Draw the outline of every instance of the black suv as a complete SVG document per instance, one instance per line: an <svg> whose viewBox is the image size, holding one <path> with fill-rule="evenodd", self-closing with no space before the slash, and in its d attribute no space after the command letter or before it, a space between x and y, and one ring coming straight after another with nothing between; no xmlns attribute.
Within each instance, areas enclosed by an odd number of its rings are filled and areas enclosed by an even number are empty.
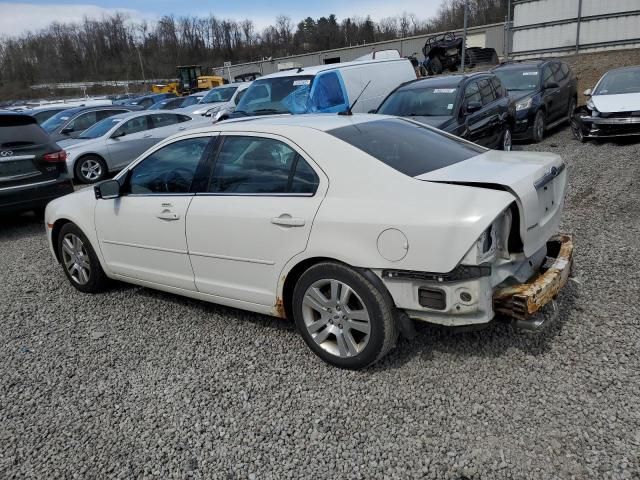
<svg viewBox="0 0 640 480"><path fill-rule="evenodd" d="M544 137L545 131L550 129L566 121L570 121L577 103L577 77L567 64L558 60L544 59L505 62L491 70L499 77L511 98L516 102L516 118L514 134L514 139L530 139L539 143Z"/></svg>
<svg viewBox="0 0 640 480"><path fill-rule="evenodd" d="M0 112L0 213L5 213L30 210L41 211L50 200L73 192L73 187L66 170L66 154L41 128L34 117L18 113L8 112Z"/></svg>
<svg viewBox="0 0 640 480"><path fill-rule="evenodd" d="M417 121L437 128L487 147L510 150L514 117L514 107L500 81L495 75L486 72L466 75L455 75L414 80L400 85L385 99L375 113L409 117Z"/></svg>

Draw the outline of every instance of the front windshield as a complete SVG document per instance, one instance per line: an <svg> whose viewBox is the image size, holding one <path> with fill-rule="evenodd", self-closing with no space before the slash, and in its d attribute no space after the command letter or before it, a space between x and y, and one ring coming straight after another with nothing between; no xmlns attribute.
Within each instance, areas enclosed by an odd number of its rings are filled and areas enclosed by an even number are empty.
<svg viewBox="0 0 640 480"><path fill-rule="evenodd" d="M206 104L207 103L213 103L226 102L230 101L230 100L237 89L237 87L220 87L212 90L207 93L202 99L200 103Z"/></svg>
<svg viewBox="0 0 640 480"><path fill-rule="evenodd" d="M640 93L640 67L617 71L613 71L606 73L597 86L594 95L609 95L633 93Z"/></svg>
<svg viewBox="0 0 640 480"><path fill-rule="evenodd" d="M510 91L529 91L537 89L539 86L539 80L540 76L538 70L532 69L516 69L511 68L507 69L500 69L493 71L506 89Z"/></svg>
<svg viewBox="0 0 640 480"><path fill-rule="evenodd" d="M65 122L71 118L71 114L66 111L62 111L54 115L42 123L41 127L49 133L53 132Z"/></svg>
<svg viewBox="0 0 640 480"><path fill-rule="evenodd" d="M78 138L83 139L93 139L98 138L103 136L110 130L118 124L122 120L115 118L107 118L103 120L98 122L91 127L81 133Z"/></svg>
<svg viewBox="0 0 640 480"><path fill-rule="evenodd" d="M383 103L377 113L399 116L450 116L452 115L458 92L458 86L452 87L437 87L413 88L396 91Z"/></svg>
<svg viewBox="0 0 640 480"><path fill-rule="evenodd" d="M309 94L314 76L298 76L277 77L256 80L250 86L238 104L235 111L239 113L249 115L291 113L307 113Z"/></svg>

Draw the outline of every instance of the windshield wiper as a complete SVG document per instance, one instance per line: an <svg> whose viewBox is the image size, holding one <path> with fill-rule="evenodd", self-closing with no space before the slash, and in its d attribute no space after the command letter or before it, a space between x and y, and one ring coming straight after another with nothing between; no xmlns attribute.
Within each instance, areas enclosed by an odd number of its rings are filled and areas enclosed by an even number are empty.
<svg viewBox="0 0 640 480"><path fill-rule="evenodd" d="M252 113L273 113L277 114L286 113L292 113L288 111L279 110L271 108L264 108L262 109L258 109L253 111Z"/></svg>

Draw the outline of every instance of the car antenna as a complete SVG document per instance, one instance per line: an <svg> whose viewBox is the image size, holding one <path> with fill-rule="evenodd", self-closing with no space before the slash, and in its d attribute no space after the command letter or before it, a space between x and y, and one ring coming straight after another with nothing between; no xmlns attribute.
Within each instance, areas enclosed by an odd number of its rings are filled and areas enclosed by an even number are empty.
<svg viewBox="0 0 640 480"><path fill-rule="evenodd" d="M303 68L301 67L298 68L296 73L300 73L303 72Z"/></svg>
<svg viewBox="0 0 640 480"><path fill-rule="evenodd" d="M348 108L347 110L339 112L338 115L345 115L349 116L353 115L352 110L353 108L356 104L361 96L367 88L371 82L371 79L364 87L360 93L354 101Z"/></svg>

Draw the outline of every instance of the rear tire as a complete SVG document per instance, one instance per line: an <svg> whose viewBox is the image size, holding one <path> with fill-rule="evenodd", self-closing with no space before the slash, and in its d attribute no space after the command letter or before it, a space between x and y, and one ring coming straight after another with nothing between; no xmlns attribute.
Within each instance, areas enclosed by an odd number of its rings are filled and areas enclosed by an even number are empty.
<svg viewBox="0 0 640 480"><path fill-rule="evenodd" d="M88 184L96 183L104 179L107 173L107 167L105 161L101 158L95 155L86 155L77 160L74 167L74 176L77 181L81 183Z"/></svg>
<svg viewBox="0 0 640 480"><path fill-rule="evenodd" d="M57 243L58 258L59 258L64 271L71 284L78 290L85 293L98 293L103 291L107 288L109 280L103 270L96 254L89 241L79 227L72 223L67 223L62 228L58 236Z"/></svg>
<svg viewBox="0 0 640 480"><path fill-rule="evenodd" d="M546 116L544 111L538 110L535 116L533 128L533 142L537 143L541 142L544 138L545 131L546 127Z"/></svg>
<svg viewBox="0 0 640 480"><path fill-rule="evenodd" d="M301 275L294 289L292 307L295 323L308 346L316 355L329 364L342 368L355 370L364 368L381 359L394 346L398 336L398 329L395 321L394 307L388 294L382 291L356 270L345 265L332 262L322 262L311 267Z"/></svg>
<svg viewBox="0 0 640 480"><path fill-rule="evenodd" d="M434 56L431 60L431 68L434 75L442 74L443 70L443 66L442 62L438 56Z"/></svg>

